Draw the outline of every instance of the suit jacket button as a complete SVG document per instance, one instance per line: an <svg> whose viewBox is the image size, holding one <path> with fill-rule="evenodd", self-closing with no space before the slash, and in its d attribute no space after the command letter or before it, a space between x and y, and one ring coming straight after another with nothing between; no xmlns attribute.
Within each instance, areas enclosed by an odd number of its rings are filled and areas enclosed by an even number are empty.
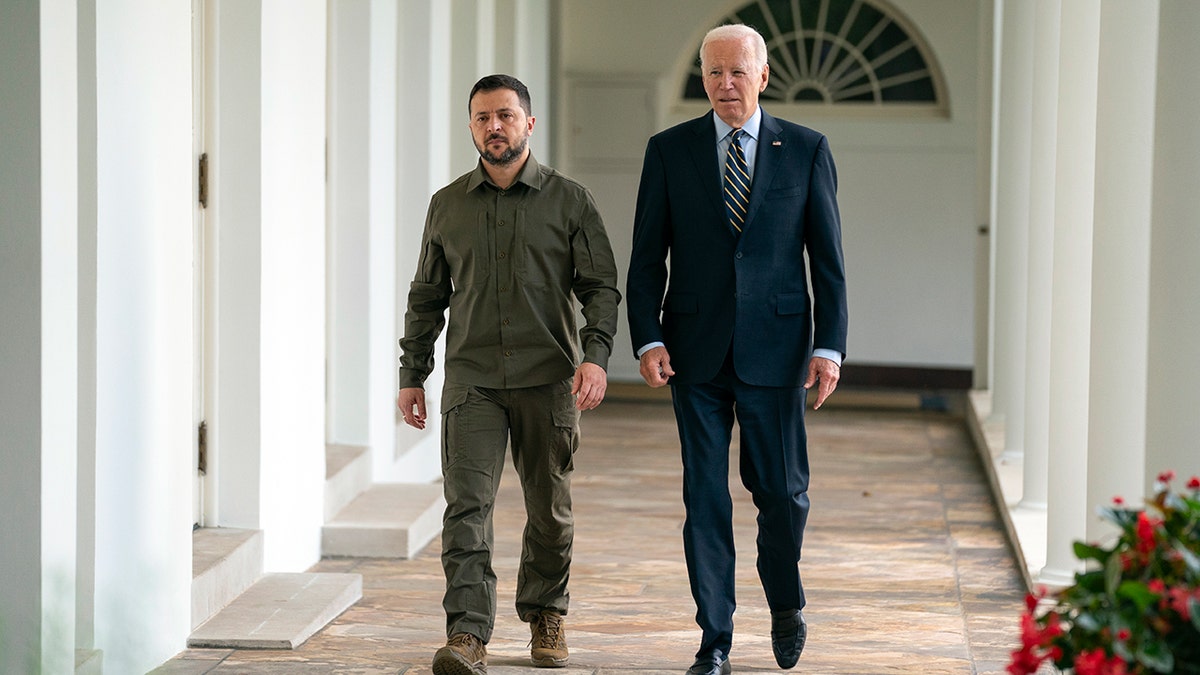
<svg viewBox="0 0 1200 675"><path fill-rule="evenodd" d="M735 257L735 258L740 260L743 256L742 252L738 251L740 252L736 252Z"/></svg>

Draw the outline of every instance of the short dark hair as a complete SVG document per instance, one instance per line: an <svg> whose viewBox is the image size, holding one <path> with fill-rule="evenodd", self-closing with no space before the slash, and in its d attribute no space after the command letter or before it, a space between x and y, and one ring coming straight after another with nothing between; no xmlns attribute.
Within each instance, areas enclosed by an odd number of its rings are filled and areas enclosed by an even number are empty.
<svg viewBox="0 0 1200 675"><path fill-rule="evenodd" d="M474 84L468 99L468 110L470 114L470 104L476 94L481 91L488 92L500 89L508 89L514 91L517 95L521 106L527 116L532 116L530 95L527 87L518 79L509 75L501 74L494 74L483 77Z"/></svg>

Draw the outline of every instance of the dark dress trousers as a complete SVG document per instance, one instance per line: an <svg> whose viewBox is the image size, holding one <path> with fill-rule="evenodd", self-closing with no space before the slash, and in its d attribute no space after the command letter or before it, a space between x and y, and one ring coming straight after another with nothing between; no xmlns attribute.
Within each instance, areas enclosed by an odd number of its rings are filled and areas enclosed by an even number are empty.
<svg viewBox="0 0 1200 675"><path fill-rule="evenodd" d="M654 135L647 145L638 195L626 297L633 350L654 342L665 343L675 375L670 378L684 466L685 555L702 638L699 655L730 652L734 608L734 549L728 481L728 455L734 418L740 426L740 475L758 510L758 572L772 611L803 608L804 600L798 565L808 506L808 462L803 419L807 363L814 346L846 354L847 311L835 167L824 135L762 112L747 218L740 235L726 220L717 156L715 127L712 112Z"/></svg>

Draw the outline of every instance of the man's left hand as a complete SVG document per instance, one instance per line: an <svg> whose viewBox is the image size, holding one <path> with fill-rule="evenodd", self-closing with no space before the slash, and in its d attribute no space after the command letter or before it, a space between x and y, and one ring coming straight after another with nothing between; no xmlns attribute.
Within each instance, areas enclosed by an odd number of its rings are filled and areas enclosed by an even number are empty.
<svg viewBox="0 0 1200 675"><path fill-rule="evenodd" d="M819 383L814 409L819 409L829 395L836 389L840 376L840 366L832 360L819 357L811 357L809 365L807 379L803 385L805 389L811 389L813 385Z"/></svg>
<svg viewBox="0 0 1200 675"><path fill-rule="evenodd" d="M596 408L603 400L606 392L607 382L606 371L598 365L590 362L583 362L576 370L573 381L572 394L576 396L576 407L582 411Z"/></svg>

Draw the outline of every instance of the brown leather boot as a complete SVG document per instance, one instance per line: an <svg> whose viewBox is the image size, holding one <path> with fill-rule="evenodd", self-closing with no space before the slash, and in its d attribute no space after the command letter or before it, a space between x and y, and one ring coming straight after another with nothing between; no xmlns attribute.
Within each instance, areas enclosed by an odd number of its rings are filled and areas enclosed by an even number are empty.
<svg viewBox="0 0 1200 675"><path fill-rule="evenodd" d="M449 638L446 646L439 649L435 654L432 665L433 671L436 675L487 675L487 656L486 647L480 638L472 634L466 633L456 633Z"/></svg>
<svg viewBox="0 0 1200 675"><path fill-rule="evenodd" d="M532 636L531 643L531 659L534 666L539 667L565 667L568 663L568 651L565 636L564 619L562 615L551 610L543 610L529 616Z"/></svg>

